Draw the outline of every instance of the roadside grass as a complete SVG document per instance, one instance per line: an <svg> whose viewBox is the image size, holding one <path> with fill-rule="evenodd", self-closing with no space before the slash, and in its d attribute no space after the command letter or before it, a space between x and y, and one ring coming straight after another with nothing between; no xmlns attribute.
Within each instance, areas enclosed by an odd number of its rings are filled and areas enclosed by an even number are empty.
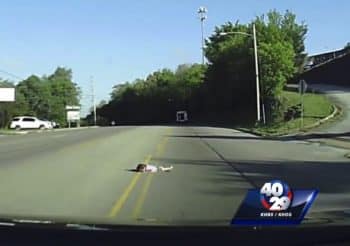
<svg viewBox="0 0 350 246"><path fill-rule="evenodd" d="M301 118L298 118L288 121L273 123L267 125L263 125L240 128L243 130L251 131L257 134L265 136L274 136L283 135L307 131L311 129L310 127L333 112L333 106L331 102L322 94L306 93L304 96L304 109L303 128L301 122ZM284 91L282 95L286 98L287 106L290 107L299 104L301 101L300 94L296 92Z"/></svg>

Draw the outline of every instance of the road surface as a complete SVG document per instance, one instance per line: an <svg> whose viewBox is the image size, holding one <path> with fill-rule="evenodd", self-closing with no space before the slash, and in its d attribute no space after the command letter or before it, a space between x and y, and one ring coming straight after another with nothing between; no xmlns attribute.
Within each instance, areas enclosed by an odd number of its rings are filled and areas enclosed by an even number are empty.
<svg viewBox="0 0 350 246"><path fill-rule="evenodd" d="M331 119L330 122L328 122L308 131L308 132L301 134L297 134L296 138L299 139L311 142L316 142L327 145L345 149L350 150L350 88L348 87L332 85L322 84L309 84L309 88L315 91L323 93L329 98L331 102L341 108L341 117L338 117L335 121ZM287 85L291 88L297 88L299 85ZM350 153L347 154L350 156Z"/></svg>
<svg viewBox="0 0 350 246"><path fill-rule="evenodd" d="M332 85L318 84L313 84L309 86L318 91L323 93L334 103L340 106L343 112L343 116L341 120L335 123L321 129L316 132L323 133L332 134L336 135L337 134L341 137L347 137L347 133L350 133L350 88L346 87Z"/></svg>
<svg viewBox="0 0 350 246"><path fill-rule="evenodd" d="M126 224L179 225L195 224L228 225L249 188L259 187L265 182L277 178L286 181L293 188L319 188L320 193L307 217L326 223L346 217L350 206L350 170L349 159L344 158L345 150L302 141L264 139L230 129L204 127L146 126L120 126L70 131L36 133L20 136L0 136L0 217L40 219L49 219L73 223L84 222ZM157 165L174 165L173 171L168 173L144 174L131 171L139 162L146 162Z"/></svg>

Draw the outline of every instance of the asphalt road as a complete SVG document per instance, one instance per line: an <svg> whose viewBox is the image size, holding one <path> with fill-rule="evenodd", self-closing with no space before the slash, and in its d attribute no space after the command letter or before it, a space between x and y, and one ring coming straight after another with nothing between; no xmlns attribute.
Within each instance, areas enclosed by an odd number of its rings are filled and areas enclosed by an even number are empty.
<svg viewBox="0 0 350 246"><path fill-rule="evenodd" d="M338 137L342 137L345 138L350 137L349 132L350 134L350 88L346 87L332 85L320 84L313 84L309 86L318 91L323 93L334 103L338 105L342 108L343 114L342 119L334 124L328 125L318 130L317 132L320 133L334 134Z"/></svg>
<svg viewBox="0 0 350 246"><path fill-rule="evenodd" d="M0 136L0 217L11 218L51 219L73 223L84 222L127 224L172 224L188 225L193 224L228 225L249 188L259 187L265 182L276 178L284 180L293 188L319 188L320 193L308 216L311 220L326 223L333 221L344 223L350 207L350 170L349 159L344 158L345 150L308 142L289 140L266 140L230 129L204 127L144 126L127 126L67 131L36 133L20 136ZM157 165L174 165L174 170L168 173L143 174L131 171L139 162L146 162Z"/></svg>

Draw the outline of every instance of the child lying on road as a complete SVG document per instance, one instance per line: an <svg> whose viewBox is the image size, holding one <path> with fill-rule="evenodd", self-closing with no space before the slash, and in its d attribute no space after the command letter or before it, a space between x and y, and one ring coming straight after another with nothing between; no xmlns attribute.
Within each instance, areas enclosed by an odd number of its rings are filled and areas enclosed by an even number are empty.
<svg viewBox="0 0 350 246"><path fill-rule="evenodd" d="M173 168L173 166L165 167L161 166L157 167L153 165L145 164L138 164L136 168L136 171L139 172L150 172L154 173L159 171L164 172L168 172L172 170Z"/></svg>

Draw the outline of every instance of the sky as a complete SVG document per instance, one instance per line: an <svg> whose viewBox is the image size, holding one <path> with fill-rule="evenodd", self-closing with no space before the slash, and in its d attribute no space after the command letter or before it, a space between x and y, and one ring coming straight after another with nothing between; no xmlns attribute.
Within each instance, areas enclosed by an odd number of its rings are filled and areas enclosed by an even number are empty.
<svg viewBox="0 0 350 246"><path fill-rule="evenodd" d="M82 89L82 114L87 113L91 105L91 75L95 85L96 101L109 100L109 95L114 85L139 78L145 78L149 73L164 68L175 69L179 63L201 63L201 41L200 22L197 15L198 7L205 6L208 10L208 17L205 23L205 37L210 36L215 27L228 21L246 23L251 21L255 16L263 14L273 9L283 12L288 9L295 13L299 22L305 21L309 29L306 40L306 51L310 54L314 54L342 48L350 41L349 20L350 1L346 0L331 1L327 0L310 1L296 0L273 1L269 0L246 0L242 1L232 0L149 0L145 1L125 0L62 0L58 1L26 0L3 0L0 9L0 77L16 82L33 74L40 76L52 74L57 66L71 68L73 72L73 79Z"/></svg>

